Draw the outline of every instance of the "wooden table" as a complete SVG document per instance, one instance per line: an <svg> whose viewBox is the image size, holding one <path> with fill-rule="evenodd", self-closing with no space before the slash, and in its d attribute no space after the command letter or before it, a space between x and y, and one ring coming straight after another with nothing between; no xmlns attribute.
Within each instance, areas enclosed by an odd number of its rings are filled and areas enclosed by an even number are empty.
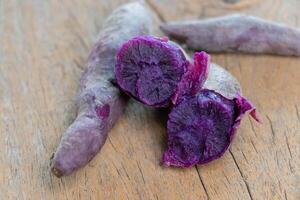
<svg viewBox="0 0 300 200"><path fill-rule="evenodd" d="M111 132L103 149L87 167L70 176L59 179L50 174L49 160L59 141L62 134L74 117L74 109L73 100L86 58L106 16L117 6L126 0L63 0L44 1L32 0L17 1L1 0L0 5L0 156L0 199L100 199L132 200L139 199L184 200L221 199L236 200L259 199L264 200L287 199L300 199L300 58L261 55L213 54L212 61L224 66L237 77L243 87L244 94L255 103L264 121L263 125L258 124L248 117L244 119L230 150L220 159L212 163L187 169L164 168L160 166L161 155L166 146L165 129L155 111L132 101L123 116ZM294 26L300 26L300 1L292 0L148 0L148 4L157 12L156 25L162 21L203 18L237 12L247 13ZM156 27L156 34L161 34Z"/></svg>

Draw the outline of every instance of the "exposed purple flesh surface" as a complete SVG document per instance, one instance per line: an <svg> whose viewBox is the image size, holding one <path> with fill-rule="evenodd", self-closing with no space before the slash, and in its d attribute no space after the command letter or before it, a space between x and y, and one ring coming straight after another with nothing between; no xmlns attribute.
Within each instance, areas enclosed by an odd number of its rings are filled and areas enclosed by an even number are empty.
<svg viewBox="0 0 300 200"><path fill-rule="evenodd" d="M149 106L162 107L167 107L173 104L184 95L191 95L201 88L207 75L209 60L209 55L204 52L195 53L196 61L194 64L187 61L181 49L166 39L161 39L150 36L138 36L123 44L117 55L117 63L115 69L116 80L120 88L135 99Z"/></svg>
<svg viewBox="0 0 300 200"><path fill-rule="evenodd" d="M137 100L147 105L159 107L166 107L170 105L170 100L176 91L178 83L180 82L183 75L186 70L188 64L181 50L166 40L162 40L151 36L140 36L130 40L124 44L122 46L118 52L117 57L117 63L115 69L115 73L118 85L128 94Z"/></svg>
<svg viewBox="0 0 300 200"><path fill-rule="evenodd" d="M173 107L169 117L167 128L168 128L168 147L163 156L163 164L166 166L189 167L198 164L203 164L216 159L222 156L228 148L245 113L249 111L255 114L255 109L250 102L238 94L235 99L229 99L212 90L203 89L195 96L191 97L187 97L177 105Z"/></svg>

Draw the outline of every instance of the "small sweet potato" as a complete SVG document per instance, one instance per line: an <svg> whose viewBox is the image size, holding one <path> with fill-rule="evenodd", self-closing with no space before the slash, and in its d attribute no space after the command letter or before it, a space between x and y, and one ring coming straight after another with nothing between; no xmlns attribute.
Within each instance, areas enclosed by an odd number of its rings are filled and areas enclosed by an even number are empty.
<svg viewBox="0 0 300 200"><path fill-rule="evenodd" d="M265 20L257 17L237 14L195 21L174 22L165 24L161 26L162 31L171 37L181 42L186 43L189 48L197 50L204 50L210 52L233 52L256 53L261 53L296 56L300 56L300 30L295 28L289 27L285 25Z"/></svg>

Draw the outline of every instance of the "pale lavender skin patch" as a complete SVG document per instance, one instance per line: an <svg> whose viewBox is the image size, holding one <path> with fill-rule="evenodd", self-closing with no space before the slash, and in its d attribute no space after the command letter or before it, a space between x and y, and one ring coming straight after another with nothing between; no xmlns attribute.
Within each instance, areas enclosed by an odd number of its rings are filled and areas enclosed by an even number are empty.
<svg viewBox="0 0 300 200"><path fill-rule="evenodd" d="M238 14L195 21L174 22L165 24L161 26L162 31L169 36L180 42L186 43L189 48L197 50L204 50L210 52L232 52L255 53L261 53L294 56L300 56L300 29L289 27L285 25L265 20L257 17Z"/></svg>
<svg viewBox="0 0 300 200"><path fill-rule="evenodd" d="M76 103L78 110L78 115L75 120L65 132L57 149L52 160L51 167L52 172L58 177L71 174L74 171L86 165L100 150L105 142L108 133L117 120L122 114L127 101L121 94L119 90L110 82L114 77L114 68L116 61L116 53L118 48L126 41L135 36L149 34L151 25L151 13L146 9L142 3L135 2L124 5L116 9L107 19L95 45L92 50L87 62L87 67L81 78L79 88L76 99Z"/></svg>

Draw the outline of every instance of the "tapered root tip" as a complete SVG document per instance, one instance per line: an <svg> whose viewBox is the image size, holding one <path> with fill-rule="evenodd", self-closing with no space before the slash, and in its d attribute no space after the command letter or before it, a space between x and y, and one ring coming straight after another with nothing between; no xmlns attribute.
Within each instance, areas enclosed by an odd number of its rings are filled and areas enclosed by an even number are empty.
<svg viewBox="0 0 300 200"><path fill-rule="evenodd" d="M59 178L63 176L63 175L62 171L56 168L53 163L54 153L53 153L50 158L50 163L51 171L55 176Z"/></svg>
<svg viewBox="0 0 300 200"><path fill-rule="evenodd" d="M63 176L63 173L58 169L54 167L51 167L51 171L55 176L59 178Z"/></svg>

